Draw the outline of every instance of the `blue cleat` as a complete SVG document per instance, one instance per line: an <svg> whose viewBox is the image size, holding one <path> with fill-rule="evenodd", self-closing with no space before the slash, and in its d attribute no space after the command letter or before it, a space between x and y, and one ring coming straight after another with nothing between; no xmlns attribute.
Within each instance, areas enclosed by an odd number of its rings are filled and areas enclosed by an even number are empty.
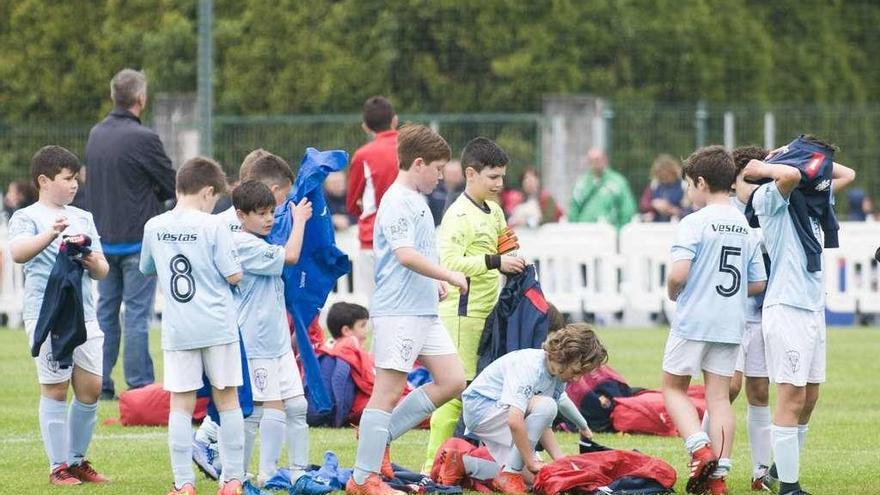
<svg viewBox="0 0 880 495"><path fill-rule="evenodd" d="M214 464L215 452L208 443L206 443L194 438L192 448L192 457L194 462L201 472L202 472L209 478L215 480L219 480L219 473Z"/></svg>
<svg viewBox="0 0 880 495"><path fill-rule="evenodd" d="M290 495L325 495L335 490L330 484L329 480L316 476L303 475L296 481L290 491Z"/></svg>

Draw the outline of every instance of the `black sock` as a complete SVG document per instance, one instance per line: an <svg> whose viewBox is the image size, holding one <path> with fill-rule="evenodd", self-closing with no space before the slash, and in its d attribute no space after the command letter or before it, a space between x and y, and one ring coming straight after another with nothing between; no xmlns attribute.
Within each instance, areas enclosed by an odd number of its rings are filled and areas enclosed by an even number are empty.
<svg viewBox="0 0 880 495"><path fill-rule="evenodd" d="M780 482L779 495L784 495L788 493L793 493L801 490L799 482L790 483Z"/></svg>

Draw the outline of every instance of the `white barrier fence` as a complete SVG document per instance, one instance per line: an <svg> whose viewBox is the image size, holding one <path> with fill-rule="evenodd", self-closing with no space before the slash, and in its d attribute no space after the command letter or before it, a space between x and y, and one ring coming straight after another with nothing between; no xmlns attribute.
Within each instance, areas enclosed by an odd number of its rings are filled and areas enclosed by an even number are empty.
<svg viewBox="0 0 880 495"><path fill-rule="evenodd" d="M612 226L601 224L548 224L539 229L517 231L521 247L519 254L536 265L546 297L563 312L578 315L584 313L624 315L624 321L644 323L649 315L668 313L675 305L666 296L665 282L669 250L675 231L675 225L634 223L626 226L617 234ZM842 223L840 235L841 248L824 251L823 269L826 278L827 310L843 313L880 314L880 266L872 259L880 241L880 223ZM6 315L8 327L20 327L24 278L20 265L13 263L9 252L5 225L0 227L0 314ZM367 304L368 295L356 293L354 277L359 273L356 266L349 275L341 277L327 304L340 300ZM356 229L337 233L337 245L350 256L353 266L359 262ZM157 297L157 310L161 311L161 292Z"/></svg>

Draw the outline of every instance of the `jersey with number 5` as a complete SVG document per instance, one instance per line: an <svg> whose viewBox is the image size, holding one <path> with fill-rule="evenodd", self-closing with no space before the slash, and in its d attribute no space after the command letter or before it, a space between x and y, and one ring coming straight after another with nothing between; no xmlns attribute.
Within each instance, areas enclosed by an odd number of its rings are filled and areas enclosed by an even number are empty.
<svg viewBox="0 0 880 495"><path fill-rule="evenodd" d="M682 339L735 344L741 344L747 307L748 283L766 280L766 275L758 239L754 237L743 215L732 205L711 204L683 218L678 227L675 240L671 249L671 262L690 260L692 265L684 287L677 300L676 310L671 332Z"/></svg>
<svg viewBox="0 0 880 495"><path fill-rule="evenodd" d="M200 211L187 209L175 209L150 219L145 226L139 270L145 274L157 274L159 287L163 295L162 346L163 350L186 350L238 342L236 310L232 290L226 278L241 271L231 232L225 224L212 215Z"/></svg>

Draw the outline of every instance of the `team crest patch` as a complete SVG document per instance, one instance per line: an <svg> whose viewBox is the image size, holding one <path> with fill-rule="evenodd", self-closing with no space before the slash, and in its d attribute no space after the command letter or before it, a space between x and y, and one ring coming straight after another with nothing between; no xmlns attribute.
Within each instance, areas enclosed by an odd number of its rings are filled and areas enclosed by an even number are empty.
<svg viewBox="0 0 880 495"><path fill-rule="evenodd" d="M52 373L57 373L60 369L60 365L58 361L54 359L54 355L50 352L45 355L45 360L49 368Z"/></svg>
<svg viewBox="0 0 880 495"><path fill-rule="evenodd" d="M412 339L406 338L401 338L398 344L399 350L399 355L403 360L408 361L413 357L414 347L414 343Z"/></svg>
<svg viewBox="0 0 880 495"><path fill-rule="evenodd" d="M527 398L529 398L533 396L535 392L533 385L525 385L517 388L517 394Z"/></svg>
<svg viewBox="0 0 880 495"><path fill-rule="evenodd" d="M793 373L797 373L800 367L800 357L799 352L795 351L787 351L786 355L790 366Z"/></svg>
<svg viewBox="0 0 880 495"><path fill-rule="evenodd" d="M262 392L267 388L268 382L268 372L266 368L258 368L254 370L254 384L256 388Z"/></svg>

